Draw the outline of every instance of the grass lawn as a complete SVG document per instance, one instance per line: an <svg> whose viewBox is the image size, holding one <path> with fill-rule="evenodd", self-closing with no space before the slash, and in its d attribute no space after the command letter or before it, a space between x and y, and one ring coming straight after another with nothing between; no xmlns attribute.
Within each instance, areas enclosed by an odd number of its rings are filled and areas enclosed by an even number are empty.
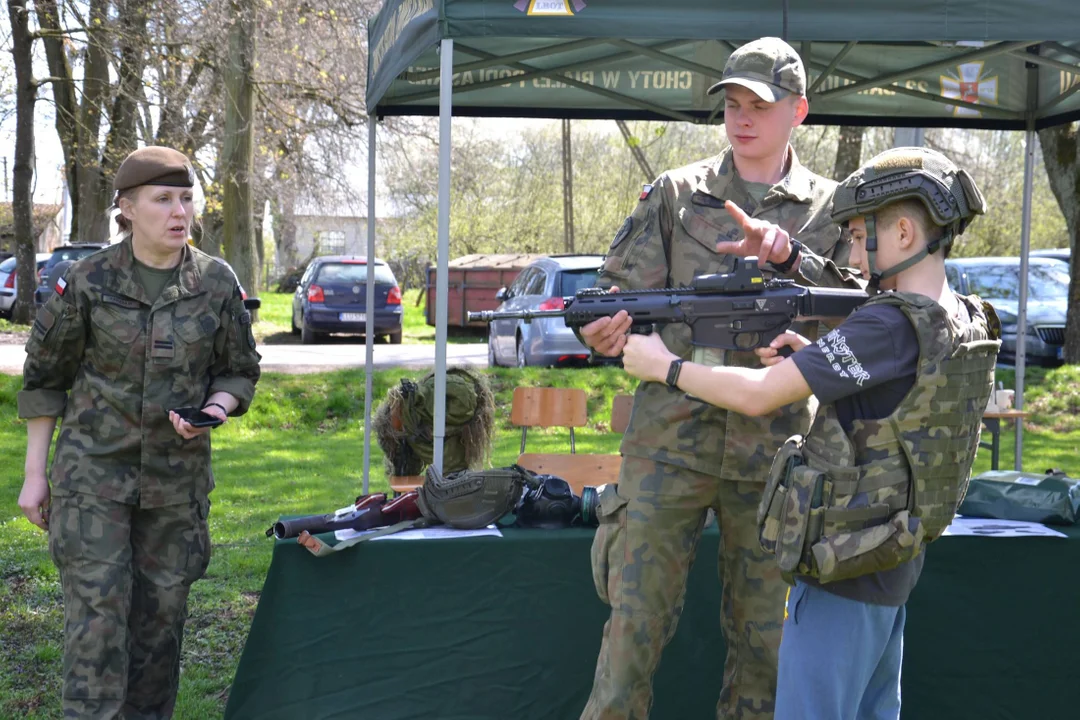
<svg viewBox="0 0 1080 720"><path fill-rule="evenodd" d="M278 293L267 291L259 296L261 303L258 320L253 328L257 340L262 343L283 344L300 344L300 337L291 333L292 294ZM403 295L403 343L433 343L435 339L435 328L426 323L424 301L417 306L418 290L408 290ZM480 329L448 328L448 343L486 342L486 330ZM329 343L363 343L362 336L330 336Z"/></svg>
<svg viewBox="0 0 1080 720"><path fill-rule="evenodd" d="M210 520L214 554L206 577L194 585L184 645L182 682L176 718L198 720L220 717L271 557L272 543L263 533L281 513L323 513L348 504L362 489L364 374L361 369L311 375L264 374L249 414L214 431L214 467L216 483ZM62 612L58 576L47 554L46 536L23 519L16 503L22 481L26 425L16 419L15 395L21 384L20 377L0 376L0 658L0 718L61 718L59 700L62 640ZM513 388L519 384L581 387L589 393L590 426L575 433L580 452L617 452L619 438L607 432L613 395L632 391L632 381L618 368L577 370L498 369L489 375L500 408L509 408ZM509 412L502 413L492 462L508 465L517 458L520 435L509 424ZM557 430L529 432L530 451L568 452L568 433ZM389 370L375 373L375 407L402 376L419 377L416 372ZM387 489L380 451L373 440L371 490Z"/></svg>
<svg viewBox="0 0 1080 720"><path fill-rule="evenodd" d="M206 578L194 585L183 653L183 672L176 718L194 720L220 717L271 558L272 542L262 533L281 513L322 513L348 504L361 489L364 372L360 369L309 375L265 374L249 414L214 431L214 467L217 484L210 519L214 553ZM15 417L15 395L21 384L20 377L0 376L0 658L0 718L60 718L59 684L62 642L62 610L57 574L47 554L45 535L24 520L15 502L22 482L26 425ZM566 369L493 369L489 374L500 411L493 463L506 466L517 457L520 434L509 424L510 398L515 385L552 385L584 388L588 394L590 425L576 435L581 452L617 453L620 436L608 432L612 397L632 390L634 382L619 368ZM1037 411L1025 437L1025 466L1033 471L1058 466L1079 477L1080 420L1075 420L1080 401L1080 367L1035 372L1029 374L1028 406ZM566 431L530 431L529 450L559 452L569 450ZM375 373L375 406L401 377L418 373L389 369ZM371 489L386 489L381 452L373 441ZM1002 467L1012 467L1013 435L1009 430L1002 435ZM975 471L989 470L989 452L980 452Z"/></svg>

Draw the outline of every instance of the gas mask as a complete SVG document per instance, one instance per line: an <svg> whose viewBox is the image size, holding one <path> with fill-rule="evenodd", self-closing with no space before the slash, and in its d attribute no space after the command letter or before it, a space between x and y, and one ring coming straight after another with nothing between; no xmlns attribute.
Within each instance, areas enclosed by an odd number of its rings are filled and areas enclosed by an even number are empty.
<svg viewBox="0 0 1080 720"><path fill-rule="evenodd" d="M596 513L598 502L597 490L592 487L584 487L581 498L575 495L567 482L563 479L553 475L537 475L540 484L524 493L515 513L516 518L515 526L525 528L557 529L571 527L596 527L598 523Z"/></svg>

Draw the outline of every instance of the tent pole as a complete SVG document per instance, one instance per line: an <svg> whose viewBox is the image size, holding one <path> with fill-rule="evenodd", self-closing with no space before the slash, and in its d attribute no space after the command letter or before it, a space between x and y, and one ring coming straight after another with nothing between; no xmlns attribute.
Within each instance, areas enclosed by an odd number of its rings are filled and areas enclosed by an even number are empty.
<svg viewBox="0 0 1080 720"><path fill-rule="evenodd" d="M1017 336L1015 366L1015 408L1020 411L1023 407L1023 400L1025 365L1025 342L1027 330L1026 310L1027 306L1029 257L1035 144L1034 113L1029 113L1027 122L1028 126L1025 136L1025 153L1020 260L1020 283L1017 325ZM1015 422L1015 449L1014 470L1022 471L1023 419L1018 417Z"/></svg>
<svg viewBox="0 0 1080 720"><path fill-rule="evenodd" d="M433 434L434 443L432 465L441 473L443 469L443 449L445 433L447 323L449 234L450 212L451 111L452 107L453 39L442 39L440 43L439 166L438 194L436 297L435 412Z"/></svg>
<svg viewBox="0 0 1080 720"><path fill-rule="evenodd" d="M1039 104L1039 82L1040 66L1030 62L1026 64L1027 98L1024 175L1020 259L1020 270L1015 367L1015 387L1014 408L1022 411L1026 360L1025 349L1027 330L1027 319L1026 315L1028 294L1030 237L1035 147L1036 142L1035 127L1036 114ZM1016 418L1015 423L1015 440L1014 471L1022 471L1023 427L1022 418ZM1039 55L1039 46L1028 47L1028 54Z"/></svg>
<svg viewBox="0 0 1080 720"><path fill-rule="evenodd" d="M365 405L362 494L369 494L371 433L371 417L373 394L373 350L374 314L371 309L375 307L374 292L373 266L375 255L375 205L376 131L377 122L375 115L368 115L368 162L367 247L366 251L368 276L367 274L365 309L366 315L365 341L366 349L365 372Z"/></svg>

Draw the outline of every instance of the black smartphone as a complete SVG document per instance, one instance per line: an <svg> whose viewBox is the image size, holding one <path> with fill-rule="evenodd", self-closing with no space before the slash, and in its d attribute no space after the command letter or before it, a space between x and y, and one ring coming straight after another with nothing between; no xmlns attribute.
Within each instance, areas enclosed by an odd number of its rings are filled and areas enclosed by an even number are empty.
<svg viewBox="0 0 1080 720"><path fill-rule="evenodd" d="M223 424L223 421L216 417L207 413L196 407L190 406L172 408L171 412L174 412L187 422L193 427L215 427Z"/></svg>

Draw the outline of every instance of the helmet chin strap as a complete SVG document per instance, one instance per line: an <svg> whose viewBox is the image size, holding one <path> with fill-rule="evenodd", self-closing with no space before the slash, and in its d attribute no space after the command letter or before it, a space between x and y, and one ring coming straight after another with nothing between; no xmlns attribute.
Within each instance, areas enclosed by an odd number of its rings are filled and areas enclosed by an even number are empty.
<svg viewBox="0 0 1080 720"><path fill-rule="evenodd" d="M953 232L951 228L946 229L942 237L930 242L918 252L909 258L886 270L876 271L877 264L876 260L877 250L876 217L872 214L865 216L866 230L866 246L869 268L871 275L868 285L868 293L874 295L881 292L880 284L882 280L892 277L916 264L936 251L951 240Z"/></svg>

